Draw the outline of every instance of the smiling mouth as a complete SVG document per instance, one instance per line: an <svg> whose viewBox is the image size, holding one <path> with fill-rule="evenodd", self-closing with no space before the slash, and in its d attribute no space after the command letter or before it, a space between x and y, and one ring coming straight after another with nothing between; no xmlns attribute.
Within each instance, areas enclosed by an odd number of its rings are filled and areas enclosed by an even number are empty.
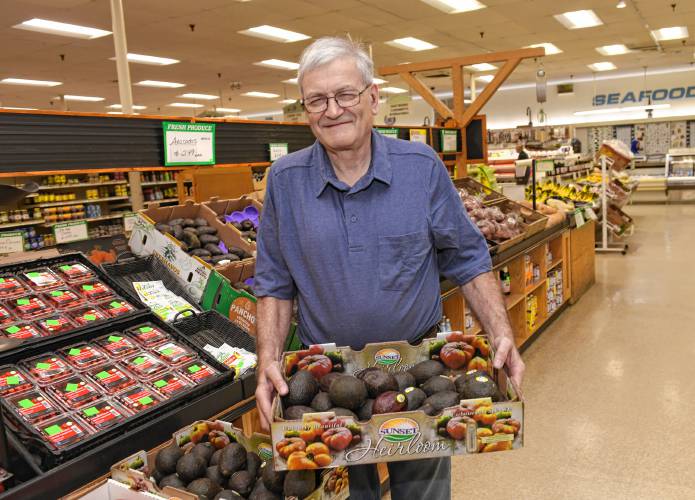
<svg viewBox="0 0 695 500"><path fill-rule="evenodd" d="M324 125L322 126L325 128L331 128L351 123L353 122L341 122L339 123L332 123Z"/></svg>

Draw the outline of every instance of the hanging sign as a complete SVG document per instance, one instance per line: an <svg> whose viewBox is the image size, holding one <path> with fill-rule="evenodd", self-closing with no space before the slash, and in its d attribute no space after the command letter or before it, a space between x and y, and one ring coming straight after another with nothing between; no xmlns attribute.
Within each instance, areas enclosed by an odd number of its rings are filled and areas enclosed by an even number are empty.
<svg viewBox="0 0 695 500"><path fill-rule="evenodd" d="M168 122L163 122L164 144L164 162L165 166L186 165L208 165L215 164L215 123L208 123Z"/></svg>
<svg viewBox="0 0 695 500"><path fill-rule="evenodd" d="M83 221L77 221L75 222L68 222L55 224L53 227L54 236L57 244L67 243L89 239L88 232L87 222Z"/></svg>
<svg viewBox="0 0 695 500"><path fill-rule="evenodd" d="M457 152L457 137L458 133L457 130L451 130L443 129L440 130L441 144L441 152Z"/></svg>
<svg viewBox="0 0 695 500"><path fill-rule="evenodd" d="M395 128L377 128L376 131L382 135L396 139L398 139L398 135L399 129Z"/></svg>
<svg viewBox="0 0 695 500"><path fill-rule="evenodd" d="M305 121L303 105L298 100L297 102L289 104L283 107L283 121L288 122L301 122Z"/></svg>
<svg viewBox="0 0 695 500"><path fill-rule="evenodd" d="M6 254L24 251L24 237L22 231L14 231L10 232L6 232L0 233L0 254Z"/></svg>
<svg viewBox="0 0 695 500"><path fill-rule="evenodd" d="M274 161L288 154L288 143L269 143L270 162Z"/></svg>
<svg viewBox="0 0 695 500"><path fill-rule="evenodd" d="M410 105L411 99L410 95L406 94L401 94L399 95L392 95L387 98L388 112L388 116L405 116L410 114Z"/></svg>
<svg viewBox="0 0 695 500"><path fill-rule="evenodd" d="M419 142L427 145L427 129L415 129L411 128L409 131L409 137L410 141L415 142Z"/></svg>

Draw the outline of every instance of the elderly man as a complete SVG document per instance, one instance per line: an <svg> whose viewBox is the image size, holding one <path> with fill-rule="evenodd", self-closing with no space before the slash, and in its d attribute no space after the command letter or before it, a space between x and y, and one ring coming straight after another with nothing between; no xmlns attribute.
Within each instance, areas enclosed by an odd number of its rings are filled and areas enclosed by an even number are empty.
<svg viewBox="0 0 695 500"><path fill-rule="evenodd" d="M468 303L490 335L497 350L494 365L499 368L506 364L514 380L520 385L525 365L518 354L497 280L493 277L487 245L476 227L470 222L446 169L432 149L425 145L382 137L372 129L378 106L378 87L373 82L373 65L368 55L353 42L340 38L320 38L305 50L301 58L298 77L307 119L317 141L310 147L279 159L270 172L262 221L259 233L255 288L258 299L258 379L256 397L264 426L271 422L271 399L275 391L284 396L287 391L278 360L289 328L293 301L298 300L299 339L306 345L331 342L360 349L365 343L398 340L416 342L435 331L441 315L439 273L461 286ZM450 498L450 459L438 459L389 463L391 493L393 499L424 498L431 500ZM376 466L364 465L350 468L350 497L361 500L381 498Z"/></svg>

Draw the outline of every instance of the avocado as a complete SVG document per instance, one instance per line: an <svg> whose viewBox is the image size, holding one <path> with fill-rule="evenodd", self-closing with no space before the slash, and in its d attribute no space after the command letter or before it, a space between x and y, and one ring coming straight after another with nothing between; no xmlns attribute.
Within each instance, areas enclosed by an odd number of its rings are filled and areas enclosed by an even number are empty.
<svg viewBox="0 0 695 500"><path fill-rule="evenodd" d="M173 474L176 470L177 461L183 456L183 452L174 440L170 445L160 450L157 454L155 460L155 466L158 471L165 475Z"/></svg>
<svg viewBox="0 0 695 500"><path fill-rule="evenodd" d="M440 376L442 375L429 378L422 386L422 390L428 395L426 396L431 396L436 393L446 391L456 391L456 388L454 382L446 376Z"/></svg>
<svg viewBox="0 0 695 500"><path fill-rule="evenodd" d="M235 472L246 467L246 451L243 446L235 442L224 447L220 456L218 465L221 474L225 477L229 477Z"/></svg>
<svg viewBox="0 0 695 500"><path fill-rule="evenodd" d="M194 220L196 226L199 227L203 226L207 226L209 225L207 220L205 218L199 217Z"/></svg>
<svg viewBox="0 0 695 500"><path fill-rule="evenodd" d="M286 407L298 405L308 406L319 391L319 383L308 370L300 370L288 380L288 394L282 398Z"/></svg>
<svg viewBox="0 0 695 500"><path fill-rule="evenodd" d="M258 455L254 452L250 451L248 453L247 451L246 469L253 478L256 478L259 474L262 463L262 461Z"/></svg>
<svg viewBox="0 0 695 500"><path fill-rule="evenodd" d="M364 403L367 398L367 388L364 382L353 376L347 375L342 375L334 380L331 384L329 392L330 399L335 406L346 408L353 411L359 409Z"/></svg>
<svg viewBox="0 0 695 500"><path fill-rule="evenodd" d="M214 256L223 255L222 251L217 244L213 243L209 243L205 244L204 249L208 251L210 254Z"/></svg>
<svg viewBox="0 0 695 500"><path fill-rule="evenodd" d="M312 413L316 411L312 408L307 406L298 405L294 405L296 406L291 406L284 410L283 417L287 420L301 420L304 413Z"/></svg>
<svg viewBox="0 0 695 500"><path fill-rule="evenodd" d="M311 403L311 408L315 411L320 412L324 412L329 410L332 406L332 404L328 393L320 391L314 398Z"/></svg>
<svg viewBox="0 0 695 500"><path fill-rule="evenodd" d="M206 474L207 462L200 457L192 453L187 453L177 461L176 472L181 480L185 483L189 483L196 479L203 477Z"/></svg>
<svg viewBox="0 0 695 500"><path fill-rule="evenodd" d="M371 419L373 412L374 399L367 399L363 405L361 406L357 412L358 420L361 421L367 421Z"/></svg>
<svg viewBox="0 0 695 500"><path fill-rule="evenodd" d="M209 441L204 443L199 443L195 445L192 449L190 453L194 454L202 458L207 465L211 458L216 449Z"/></svg>
<svg viewBox="0 0 695 500"><path fill-rule="evenodd" d="M221 474L217 465L210 465L206 470L206 477L213 481L221 487L225 485L227 481L225 477Z"/></svg>
<svg viewBox="0 0 695 500"><path fill-rule="evenodd" d="M457 389L461 399L473 399L489 397L495 402L501 400L502 396L495 382L487 373L477 370L473 374L469 375L468 373L460 376L456 379L455 387Z"/></svg>
<svg viewBox="0 0 695 500"><path fill-rule="evenodd" d="M316 475L314 470L292 470L287 473L284 483L284 492L285 496L295 496L302 500L316 489Z"/></svg>
<svg viewBox="0 0 695 500"><path fill-rule="evenodd" d="M390 413L403 411L407 405L405 395L394 391L388 391L379 395L375 400L372 411L376 414Z"/></svg>
<svg viewBox="0 0 695 500"><path fill-rule="evenodd" d="M248 498L251 500L281 500L285 497L272 492L267 489L262 481L257 481L257 482L251 494Z"/></svg>
<svg viewBox="0 0 695 500"><path fill-rule="evenodd" d="M364 376L360 379L366 384L368 395L371 398L375 398L379 395L388 391L398 391L398 383L393 375L377 369L376 371L370 371L364 374Z"/></svg>
<svg viewBox="0 0 695 500"><path fill-rule="evenodd" d="M157 485L161 488L168 486L176 488L184 488L185 490L186 484L174 473L163 478Z"/></svg>
<svg viewBox="0 0 695 500"><path fill-rule="evenodd" d="M193 234L198 235L198 230L194 227L184 227L183 230L185 232L189 232Z"/></svg>
<svg viewBox="0 0 695 500"><path fill-rule="evenodd" d="M195 227L196 225L195 220L190 218L184 218L181 224L185 227Z"/></svg>
<svg viewBox="0 0 695 500"><path fill-rule="evenodd" d="M407 405L406 410L411 411L418 409L424 402L428 397L426 393L421 389L416 387L409 387L403 392L406 398Z"/></svg>
<svg viewBox="0 0 695 500"><path fill-rule="evenodd" d="M190 250L196 249L201 247L201 243L197 235L184 230L182 240Z"/></svg>
<svg viewBox="0 0 695 500"><path fill-rule="evenodd" d="M156 469L155 469L150 473L150 477L155 481L155 484L158 484L165 476L166 475Z"/></svg>
<svg viewBox="0 0 695 500"><path fill-rule="evenodd" d="M201 234L203 235L198 235L198 237L202 244L215 244L219 243L220 240L218 236L207 234Z"/></svg>
<svg viewBox="0 0 695 500"><path fill-rule="evenodd" d="M433 416L437 414L437 411L431 404L427 403L428 404L424 404L416 410L422 411L426 414L430 416Z"/></svg>
<svg viewBox="0 0 695 500"><path fill-rule="evenodd" d="M281 494L283 493L283 487L286 474L286 471L278 471L274 470L273 458L272 460L267 461L262 468L261 481L267 490L274 493Z"/></svg>
<svg viewBox="0 0 695 500"><path fill-rule="evenodd" d="M205 478L200 478L193 481L185 488L191 493L198 495L200 500L212 500L221 490L221 486L207 477Z"/></svg>
<svg viewBox="0 0 695 500"><path fill-rule="evenodd" d="M241 227L243 231L249 231L255 228L253 222L247 219L241 222Z"/></svg>
<svg viewBox="0 0 695 500"><path fill-rule="evenodd" d="M341 374L337 372L329 372L320 378L319 382L321 390L325 392L329 392L331 384L336 378L341 376Z"/></svg>
<svg viewBox="0 0 695 500"><path fill-rule="evenodd" d="M172 227L172 233L175 238L179 240L181 240L183 236L183 229L181 225L175 225L173 226Z"/></svg>
<svg viewBox="0 0 695 500"><path fill-rule="evenodd" d="M398 385L398 391L403 392L406 388L415 386L416 382L415 377L411 373L407 372L398 372L394 374L394 378L395 378Z"/></svg>
<svg viewBox="0 0 695 500"><path fill-rule="evenodd" d="M336 416L340 416L351 417L356 421L359 420L357 416L353 411L346 408L340 407L333 407L328 410L334 412Z"/></svg>
<svg viewBox="0 0 695 500"><path fill-rule="evenodd" d="M219 462L219 458L221 454L222 449L217 449L213 454L210 459L209 464L210 466L217 465Z"/></svg>
<svg viewBox="0 0 695 500"><path fill-rule="evenodd" d="M168 222L168 223L170 226L181 225L182 227L183 223L183 219L181 218L176 218L178 219L173 219Z"/></svg>
<svg viewBox="0 0 695 500"><path fill-rule="evenodd" d="M159 231L163 233L166 233L171 234L173 230L171 226L166 224L161 223L157 223L156 225L155 223L155 228Z"/></svg>
<svg viewBox="0 0 695 500"><path fill-rule="evenodd" d="M436 412L438 413L445 408L446 408L458 405L460 401L460 395L455 391L442 391L434 394L430 396L425 400L424 404L428 404L433 407Z"/></svg>
<svg viewBox="0 0 695 500"><path fill-rule="evenodd" d="M195 229L197 229L197 233L200 235L209 234L213 235L217 234L217 229L209 226L199 226Z"/></svg>
<svg viewBox="0 0 695 500"><path fill-rule="evenodd" d="M228 484L228 488L233 490L246 498L251 492L255 483L255 477L250 475L247 470L241 470L232 474Z"/></svg>
<svg viewBox="0 0 695 500"><path fill-rule="evenodd" d="M239 500L244 498L234 491L227 489L220 491L214 498L214 500Z"/></svg>
<svg viewBox="0 0 695 500"><path fill-rule="evenodd" d="M444 373L444 365L436 360L426 360L418 363L408 370L410 374L414 377L417 385L421 385L430 378Z"/></svg>

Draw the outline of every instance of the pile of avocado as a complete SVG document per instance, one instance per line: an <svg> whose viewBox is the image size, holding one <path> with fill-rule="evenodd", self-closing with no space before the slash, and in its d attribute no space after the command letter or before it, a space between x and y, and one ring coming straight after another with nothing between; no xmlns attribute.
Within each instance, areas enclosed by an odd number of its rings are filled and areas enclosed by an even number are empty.
<svg viewBox="0 0 695 500"><path fill-rule="evenodd" d="M232 246L230 247L220 246L220 240L217 229L209 225L207 220L199 217L195 219L189 218L179 218L170 220L166 223L156 223L155 228L161 232L169 234L182 243L182 248L190 255L195 256L208 263L217 264L227 261L232 262L252 257L252 255L240 248Z"/></svg>

